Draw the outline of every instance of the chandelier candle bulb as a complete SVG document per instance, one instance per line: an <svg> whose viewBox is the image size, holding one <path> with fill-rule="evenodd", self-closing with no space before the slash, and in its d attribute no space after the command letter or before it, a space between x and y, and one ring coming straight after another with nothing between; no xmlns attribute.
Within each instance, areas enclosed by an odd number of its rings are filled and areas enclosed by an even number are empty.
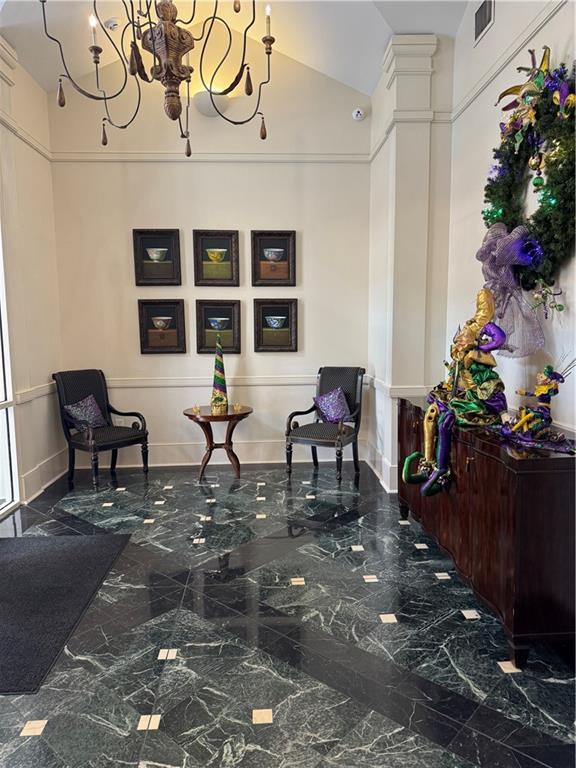
<svg viewBox="0 0 576 768"><path fill-rule="evenodd" d="M96 29L98 22L95 16L92 13L89 18L89 25L91 29L92 33L92 45L95 46L97 45Z"/></svg>
<svg viewBox="0 0 576 768"><path fill-rule="evenodd" d="M270 4L267 4L265 8L266 22L266 34L269 38L271 35L271 13L272 9Z"/></svg>

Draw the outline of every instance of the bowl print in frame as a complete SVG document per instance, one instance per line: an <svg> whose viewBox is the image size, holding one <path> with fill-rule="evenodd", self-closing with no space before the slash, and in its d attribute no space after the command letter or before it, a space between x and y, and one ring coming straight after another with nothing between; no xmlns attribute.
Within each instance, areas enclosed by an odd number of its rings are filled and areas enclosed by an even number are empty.
<svg viewBox="0 0 576 768"><path fill-rule="evenodd" d="M256 352L296 352L298 336L297 317L298 304L297 299L254 299L254 343Z"/></svg>
<svg viewBox="0 0 576 768"><path fill-rule="evenodd" d="M224 353L240 353L241 349L240 306L240 300L196 300L197 353L214 354L218 335L220 337Z"/></svg>
<svg viewBox="0 0 576 768"><path fill-rule="evenodd" d="M135 283L139 286L158 286L181 285L180 242L180 234L178 229L133 229L134 264L135 270Z"/></svg>
<svg viewBox="0 0 576 768"><path fill-rule="evenodd" d="M160 300L138 300L140 348L142 354L186 353L186 344L184 310L184 301L180 299L164 299Z"/></svg>
<svg viewBox="0 0 576 768"><path fill-rule="evenodd" d="M194 259L194 281L196 286L226 286L237 287L239 283L239 242L238 231L224 230L193 230Z"/></svg>
<svg viewBox="0 0 576 768"><path fill-rule="evenodd" d="M251 231L252 257L252 286L296 286L296 249L295 245L296 235L295 231L278 231L274 230L266 231Z"/></svg>

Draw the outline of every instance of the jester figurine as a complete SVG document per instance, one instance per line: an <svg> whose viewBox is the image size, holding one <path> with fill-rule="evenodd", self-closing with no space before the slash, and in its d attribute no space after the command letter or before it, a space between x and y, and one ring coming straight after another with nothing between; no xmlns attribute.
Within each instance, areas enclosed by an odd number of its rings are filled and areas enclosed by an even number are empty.
<svg viewBox="0 0 576 768"><path fill-rule="evenodd" d="M516 390L516 394L524 397L536 399L536 404L523 406L519 410L518 416L511 422L502 427L502 434L507 437L513 437L531 443L535 441L548 441L555 437L563 438L563 435L552 435L551 399L559 393L559 385L565 382L565 378L570 374L575 364L573 360L562 372L555 371L553 365L546 365L541 372L536 373L536 385L533 391L521 389Z"/></svg>
<svg viewBox="0 0 576 768"><path fill-rule="evenodd" d="M494 297L489 289L483 288L477 294L475 315L460 328L454 337L451 347L451 361L445 364L448 370L447 378L430 392L427 399L429 406L424 417L424 453L414 452L405 459L403 467L403 481L412 484L422 484L421 493L425 497L436 494L446 486L450 478L450 459L452 430L455 423L462 426L482 426L509 421L503 383L495 370L496 361L492 353L505 343L506 337L502 329L493 322L495 307ZM417 471L412 474L412 465L418 460Z"/></svg>

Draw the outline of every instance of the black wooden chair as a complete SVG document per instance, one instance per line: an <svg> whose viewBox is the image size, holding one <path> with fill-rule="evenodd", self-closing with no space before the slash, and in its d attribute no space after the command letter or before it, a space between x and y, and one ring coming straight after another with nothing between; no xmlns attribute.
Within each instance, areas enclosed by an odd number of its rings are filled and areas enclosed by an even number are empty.
<svg viewBox="0 0 576 768"><path fill-rule="evenodd" d="M361 420L362 392L363 377L365 369L357 367L323 367L319 369L317 380L317 395L322 395L341 386L346 398L350 412L347 418L337 423L322 422L315 404L304 411L295 411L288 416L286 427L286 450L287 472L291 474L293 444L311 445L314 468L318 467L317 447L334 447L336 452L337 480L341 481L342 469L343 447L352 443L355 474L359 475L358 438ZM317 413L316 421L301 426L294 420L295 416Z"/></svg>
<svg viewBox="0 0 576 768"><path fill-rule="evenodd" d="M144 416L137 412L122 412L113 407L109 402L105 377L101 370L88 369L58 372L51 375L56 383L62 426L68 445L69 464L68 469L68 480L71 485L74 479L75 457L75 450L90 452L93 483L98 484L99 452L111 450L110 472L114 475L119 448L140 444L142 455L144 473L148 474L148 433ZM93 394L107 424L100 427L92 427L86 422L73 420L63 408L78 402ZM137 418L139 422L133 422L131 427L113 425L112 414Z"/></svg>

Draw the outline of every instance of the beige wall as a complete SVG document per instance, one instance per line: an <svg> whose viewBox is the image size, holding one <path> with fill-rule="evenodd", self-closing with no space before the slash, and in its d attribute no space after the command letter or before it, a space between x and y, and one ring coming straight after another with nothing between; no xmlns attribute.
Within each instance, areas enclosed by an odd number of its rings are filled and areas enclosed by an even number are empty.
<svg viewBox="0 0 576 768"><path fill-rule="evenodd" d="M474 49L471 38L473 5L468 6L455 47L455 75L451 212L446 339L448 343L459 324L470 316L476 292L483 283L480 263L474 259L486 231L480 213L483 206L483 190L492 158L492 148L499 143L500 110L494 106L498 94L507 87L522 80L515 67L529 65L528 48L534 48L538 57L544 44L551 47L553 66L574 60L574 3L498 3L496 23ZM498 369L505 383L510 406L516 407L520 399L514 394L515 388L533 388L535 371L547 362L558 362L563 353L574 356L576 332L575 266L573 259L560 275L558 285L563 290L567 310L562 315L543 322L546 338L546 349L536 356L516 360L498 356ZM553 403L553 414L557 422L571 428L575 426L574 406L576 378L572 375L562 387L561 394ZM535 204L530 192L527 201L530 211Z"/></svg>
<svg viewBox="0 0 576 768"><path fill-rule="evenodd" d="M112 400L119 408L140 409L147 415L151 434L151 463L164 464L197 462L204 451L201 432L181 416L183 408L210 399L213 356L196 354L195 300L208 298L241 299L242 355L225 355L231 398L252 404L256 412L236 433L238 453L242 461L283 460L283 435L286 413L311 401L316 371L321 364L367 364L367 336L369 179L369 122L354 123L350 112L366 97L284 56L274 54L274 86L267 90L264 103L270 140L261 142L258 122L239 129L191 110L193 158L186 160L174 127L161 110L161 89L156 84L145 90L143 113L129 132L109 131L110 143L106 150L99 145L99 109L66 88L67 108L57 108L53 93L19 90L21 132L41 126L35 140L39 150L46 146L50 162L23 141L14 139L19 162L18 185L37 211L33 224L18 236L17 249L31 260L29 270L6 264L12 280L20 283L12 292L26 302L13 301L13 325L23 333L27 304L35 305L28 318L31 327L43 329L18 347L24 351L14 364L37 367L37 377L16 377L22 411L35 419L43 408L39 426L57 445L34 444L32 424L20 418L19 444L33 455L32 464L62 446L51 387L38 388L55 369L96 366L104 370L110 382ZM134 286L132 228L167 227L180 229L183 279L181 287L150 288ZM229 228L240 230L240 287L235 289L194 288L192 229ZM252 288L250 270L250 229L284 229L297 231L297 285L293 288ZM185 299L187 346L186 355L140 355L136 300L155 297ZM253 351L253 298L294 297L299 299L299 351L294 354L258 354ZM137 450L121 452L120 463L138 463ZM237 116L246 105L239 98L228 113ZM35 247L39 236L46 242L46 250ZM111 82L118 74L109 68L105 74ZM62 451L57 457L60 470L65 457ZM22 493L30 496L30 482Z"/></svg>
<svg viewBox="0 0 576 768"><path fill-rule="evenodd" d="M6 292L15 410L17 457L22 498L30 498L62 470L62 440L56 415L55 398L49 385L51 373L61 366L61 344L59 314L59 294L55 235L51 165L43 154L49 141L46 95L14 59L7 64L9 57L4 49L4 71L11 83L4 78L0 114L0 179L2 244L6 278Z"/></svg>

